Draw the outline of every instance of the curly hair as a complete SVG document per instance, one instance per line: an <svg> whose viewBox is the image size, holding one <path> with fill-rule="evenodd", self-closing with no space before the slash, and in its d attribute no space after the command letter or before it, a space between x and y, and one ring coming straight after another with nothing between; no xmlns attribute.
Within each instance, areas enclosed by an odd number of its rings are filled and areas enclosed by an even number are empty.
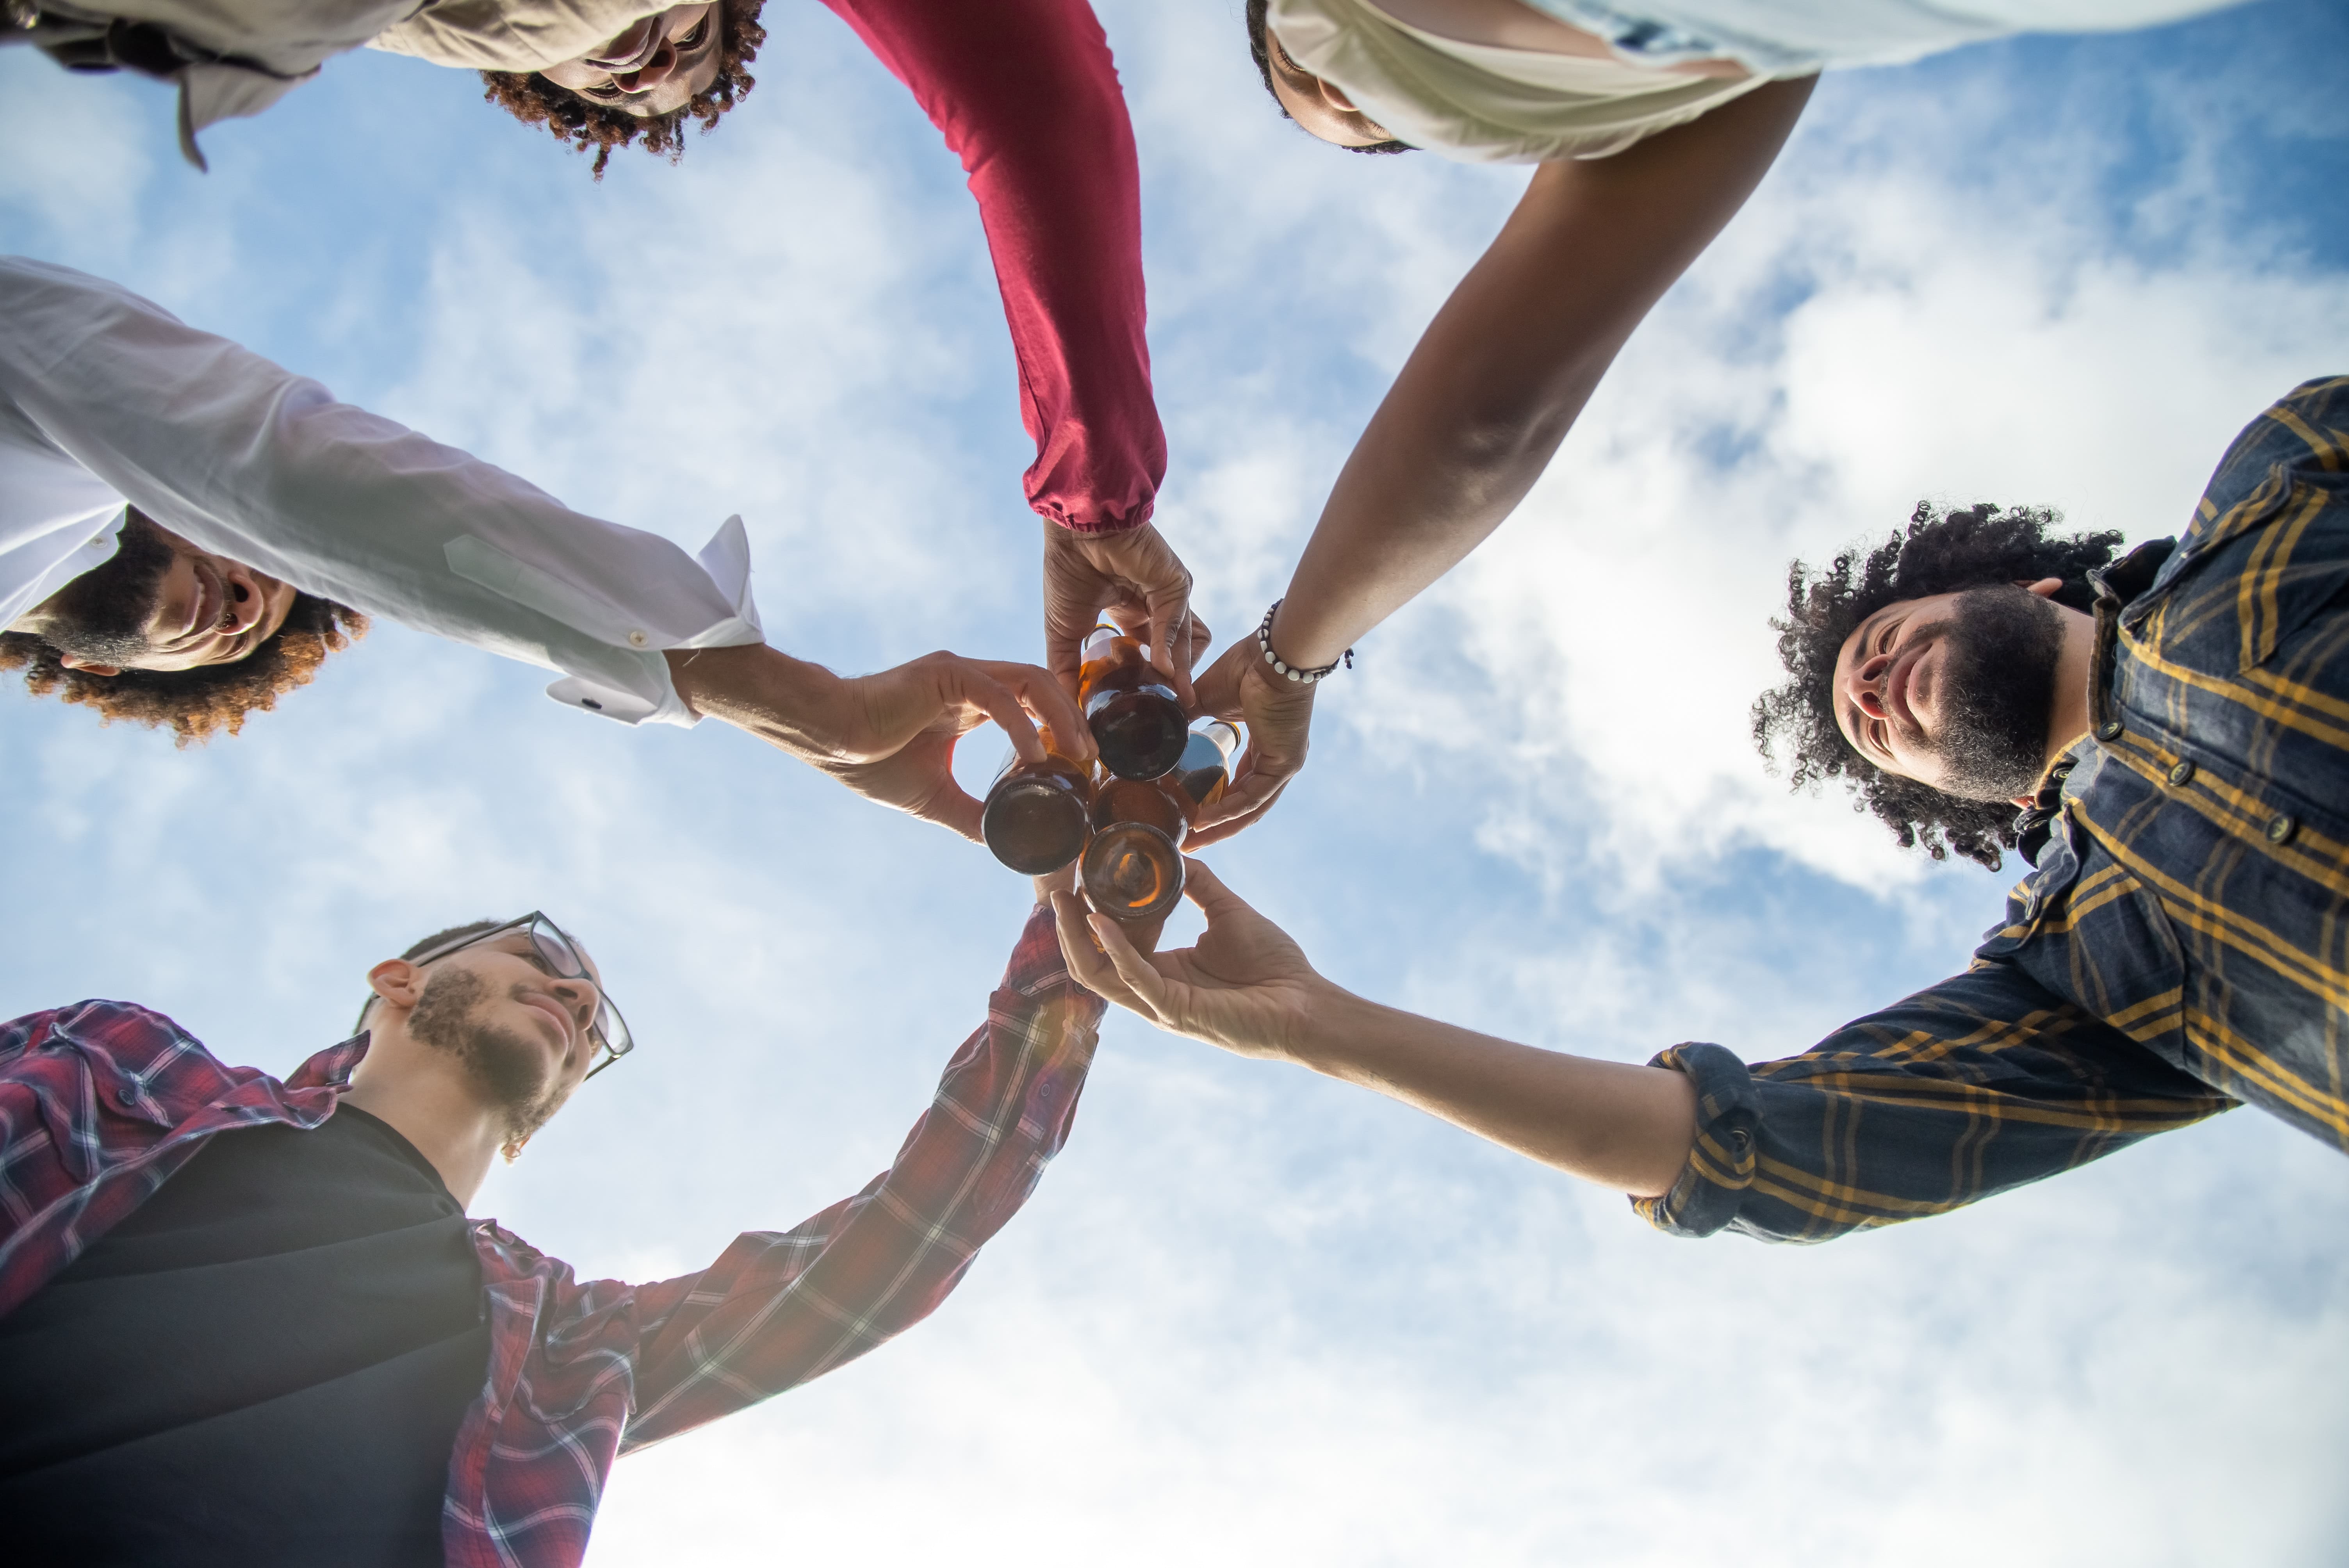
<svg viewBox="0 0 2349 1568"><path fill-rule="evenodd" d="M58 648L31 634L0 632L0 670L24 669L26 686L36 696L59 693L65 701L97 708L104 723L127 720L151 727L171 727L180 747L208 740L222 730L235 736L252 713L273 709L282 695L311 681L326 656L363 635L369 623L363 613L307 593L298 593L279 630L243 660L177 671L125 669L111 677L64 666Z"/></svg>
<svg viewBox="0 0 2349 1568"><path fill-rule="evenodd" d="M679 108L664 115L641 117L582 98L536 73L481 72L485 100L503 108L526 125L543 124L554 136L581 153L595 150L591 173L600 182L614 150L641 141L647 151L677 162L684 154L686 122L698 119L705 135L756 85L748 68L767 35L760 21L764 0L720 0L719 71L711 85Z"/></svg>
<svg viewBox="0 0 2349 1568"><path fill-rule="evenodd" d="M1268 17L1269 0L1246 0L1245 15L1251 55L1266 90L1271 95L1283 119L1293 119L1276 89L1270 64L1270 49L1278 45L1268 33ZM1397 154L1417 150L1412 144L1392 139L1381 142L1344 147L1345 151L1374 155Z"/></svg>
<svg viewBox="0 0 2349 1568"><path fill-rule="evenodd" d="M1792 786L1797 789L1838 778L1852 790L1854 810L1870 812L1890 828L1901 848L1920 848L1937 861L1953 852L1995 872L2015 841L2013 806L1962 799L1880 769L1852 748L1837 724L1832 682L1839 653L1854 630L1886 604L1991 584L2058 578L2064 583L2054 601L2085 611L2094 603L2085 574L2112 562L2122 535L2116 531L2059 536L2048 531L2062 517L2051 509L1981 505L1942 512L1920 501L1904 531L1897 531L1873 550L1846 549L1821 571L1795 561L1788 569L1786 614L1771 620L1788 681L1761 695L1752 708L1753 738L1775 772L1782 748Z"/></svg>

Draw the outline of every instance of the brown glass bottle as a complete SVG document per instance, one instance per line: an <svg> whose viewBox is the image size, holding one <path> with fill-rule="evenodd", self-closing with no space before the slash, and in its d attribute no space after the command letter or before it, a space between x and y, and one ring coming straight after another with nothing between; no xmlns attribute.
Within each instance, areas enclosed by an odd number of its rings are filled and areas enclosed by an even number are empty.
<svg viewBox="0 0 2349 1568"><path fill-rule="evenodd" d="M1103 765L1113 774L1128 779L1154 779L1177 764L1186 739L1185 720L1180 702L1148 663L1142 644L1108 625L1091 633L1081 648L1078 701L1099 748Z"/></svg>
<svg viewBox="0 0 2349 1568"><path fill-rule="evenodd" d="M1105 778L1096 783L1092 810L1095 834L1085 853L1080 874L1092 906L1122 921L1143 922L1163 918L1178 903L1186 880L1180 848L1195 816L1220 797L1228 779L1230 759L1238 748L1237 730L1221 720L1209 720L1187 733L1177 764L1156 779L1147 780Z"/></svg>
<svg viewBox="0 0 2349 1568"><path fill-rule="evenodd" d="M1030 875L1045 875L1067 865L1083 851L1091 828L1089 812L1092 792L1089 769L1054 751L1050 731L1040 731L1048 753L1040 763L1024 763L1014 751L988 790L982 809L981 835L991 852L1010 870Z"/></svg>

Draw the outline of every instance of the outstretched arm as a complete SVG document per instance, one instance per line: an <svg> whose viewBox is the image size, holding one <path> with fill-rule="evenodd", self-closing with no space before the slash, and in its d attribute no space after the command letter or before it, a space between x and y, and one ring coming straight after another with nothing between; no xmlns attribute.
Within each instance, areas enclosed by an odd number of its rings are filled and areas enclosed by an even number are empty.
<svg viewBox="0 0 2349 1568"><path fill-rule="evenodd" d="M1023 481L1030 504L1047 521L1045 559L1048 661L1073 689L1076 646L1106 606L1124 610L1123 622L1151 621L1154 657L1187 696L1189 573L1148 522L1165 463L1164 440L1152 393L1147 349L1137 164L1132 129L1104 34L1085 0L825 0L914 95L966 169L988 240L1019 370L1021 418L1039 451Z"/></svg>
<svg viewBox="0 0 2349 1568"><path fill-rule="evenodd" d="M1793 127L1812 88L1807 79L1769 85L1609 158L1551 162L1538 169L1504 230L1434 317L1348 459L1284 596L1270 637L1289 665L1321 667L1458 563L1507 517L1539 477L1629 335L1751 195ZM1202 829L1252 819L1303 761L1311 693L1269 676L1251 639L1241 639L1200 680L1200 701L1219 713L1249 720L1253 744L1245 774Z"/></svg>
<svg viewBox="0 0 2349 1568"><path fill-rule="evenodd" d="M1187 891L1208 917L1208 926L1195 947L1151 956L1130 945L1114 922L1092 915L1070 893L1055 896L1061 944L1071 971L1082 984L1159 1026L1245 1055L1286 1060L1390 1096L1572 1175L1640 1197L1666 1193L1686 1163L1696 1127L1695 1097L1684 1075L1661 1068L1585 1058L1515 1044L1369 1002L1321 978L1289 938L1225 887L1202 862L1190 861Z"/></svg>

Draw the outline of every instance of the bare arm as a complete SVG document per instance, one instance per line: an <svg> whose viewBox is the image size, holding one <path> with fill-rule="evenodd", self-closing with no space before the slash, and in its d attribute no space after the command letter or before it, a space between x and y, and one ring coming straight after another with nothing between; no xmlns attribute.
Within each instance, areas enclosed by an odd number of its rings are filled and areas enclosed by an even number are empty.
<svg viewBox="0 0 2349 1568"><path fill-rule="evenodd" d="M1209 920L1195 946L1152 956L1129 943L1114 923L1085 913L1071 893L1054 897L1064 955L1079 982L1159 1026L1245 1055L1290 1061L1390 1096L1571 1175L1642 1198L1668 1191L1687 1162L1696 1130L1696 1096L1688 1078L1673 1070L1579 1057L1504 1041L1366 1001L1319 976L1296 944L1195 861L1188 862L1189 892Z"/></svg>
<svg viewBox="0 0 2349 1568"><path fill-rule="evenodd" d="M1751 195L1795 124L1814 84L1807 79L1769 85L1613 157L1542 165L1504 230L1434 317L1349 458L1297 569L1274 629L1274 645L1292 665L1323 665L1447 572L1495 530L1535 483L1631 331Z"/></svg>
<svg viewBox="0 0 2349 1568"><path fill-rule="evenodd" d="M1094 755L1091 736L1069 696L1045 670L1023 664L974 660L938 651L875 675L847 678L762 644L698 650L670 650L665 654L678 694L697 714L730 723L825 772L868 798L978 839L981 804L960 788L950 772L954 747L963 735L988 718L1000 725L1023 759L1040 761L1045 753L1034 720L1044 722L1080 761Z"/></svg>
<svg viewBox="0 0 2349 1568"><path fill-rule="evenodd" d="M1769 85L1610 158L1548 163L1538 170L1506 227L1431 323L1344 465L1281 603L1271 634L1272 645L1290 665L1324 666L1459 562L1499 525L1537 480L1621 346L1655 303L1744 203L1789 134L1814 85L1807 79ZM1306 760L1314 689L1271 676L1252 637L1239 637L1197 682L1200 707L1248 723L1251 745L1230 792L1197 823L1193 842L1205 848L1260 817Z"/></svg>

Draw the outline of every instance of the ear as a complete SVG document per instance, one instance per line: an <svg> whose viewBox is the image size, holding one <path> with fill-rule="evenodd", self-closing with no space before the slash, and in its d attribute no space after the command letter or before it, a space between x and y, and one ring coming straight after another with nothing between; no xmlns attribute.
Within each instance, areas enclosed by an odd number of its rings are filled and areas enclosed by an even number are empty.
<svg viewBox="0 0 2349 1568"><path fill-rule="evenodd" d="M2016 584L2033 595L2045 598L2054 596L2062 587L2062 578L2048 577L2033 582L2016 581Z"/></svg>
<svg viewBox="0 0 2349 1568"><path fill-rule="evenodd" d="M403 959L390 959L379 963L369 970L367 978L370 987L378 997L386 1003L404 1008L412 1008L420 995L420 966Z"/></svg>
<svg viewBox="0 0 2349 1568"><path fill-rule="evenodd" d="M63 667L98 676L112 677L121 674L120 666L88 661L70 654L64 654L59 655L59 663Z"/></svg>

